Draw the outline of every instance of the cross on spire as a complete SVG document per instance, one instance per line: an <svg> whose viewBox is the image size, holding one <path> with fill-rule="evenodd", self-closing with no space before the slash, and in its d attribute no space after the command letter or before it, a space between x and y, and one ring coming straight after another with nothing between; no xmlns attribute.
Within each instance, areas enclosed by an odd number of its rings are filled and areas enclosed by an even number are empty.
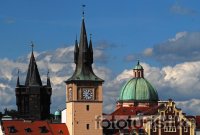
<svg viewBox="0 0 200 135"><path fill-rule="evenodd" d="M20 72L18 68L18 70L18 76L19 78L19 74Z"/></svg>
<svg viewBox="0 0 200 135"><path fill-rule="evenodd" d="M32 40L31 43L32 51L33 53L34 46L35 46Z"/></svg>
<svg viewBox="0 0 200 135"><path fill-rule="evenodd" d="M47 78L49 78L49 70L48 68L47 74Z"/></svg>
<svg viewBox="0 0 200 135"><path fill-rule="evenodd" d="M84 4L82 4L82 16L84 20L84 14L85 16L84 8L87 6Z"/></svg>

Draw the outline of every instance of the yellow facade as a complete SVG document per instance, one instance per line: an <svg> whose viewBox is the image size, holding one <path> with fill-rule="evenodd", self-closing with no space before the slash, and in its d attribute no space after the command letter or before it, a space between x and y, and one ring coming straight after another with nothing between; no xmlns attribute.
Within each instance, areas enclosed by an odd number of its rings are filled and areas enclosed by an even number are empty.
<svg viewBox="0 0 200 135"><path fill-rule="evenodd" d="M67 118L67 122L66 122L70 135L101 135L103 134L103 130L99 127L97 122L96 119L97 117L102 115L102 88L101 84L98 84L94 85L90 82L89 84L79 84L71 83L73 84L68 84L66 90L67 99L66 104L67 112L66 110ZM91 89L93 93L92 99L88 100L83 99L82 97L83 93L82 90L87 88L87 89ZM72 90L72 93L69 92Z"/></svg>

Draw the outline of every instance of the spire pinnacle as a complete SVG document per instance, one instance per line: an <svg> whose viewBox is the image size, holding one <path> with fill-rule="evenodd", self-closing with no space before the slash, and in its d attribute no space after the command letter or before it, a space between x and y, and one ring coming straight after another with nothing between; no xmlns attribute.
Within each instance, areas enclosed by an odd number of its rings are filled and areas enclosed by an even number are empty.
<svg viewBox="0 0 200 135"><path fill-rule="evenodd" d="M137 63L137 65L140 65L140 60L138 58Z"/></svg>
<svg viewBox="0 0 200 135"><path fill-rule="evenodd" d="M16 86L18 87L20 85L19 76L19 70L18 68L18 73L17 82Z"/></svg>
<svg viewBox="0 0 200 135"><path fill-rule="evenodd" d="M51 87L51 84L49 74L49 70L48 68L47 75L47 86L50 87Z"/></svg>
<svg viewBox="0 0 200 135"><path fill-rule="evenodd" d="M18 68L18 78L19 76L19 72L20 72Z"/></svg>
<svg viewBox="0 0 200 135"><path fill-rule="evenodd" d="M49 78L49 70L48 68L47 74L47 78Z"/></svg>
<svg viewBox="0 0 200 135"><path fill-rule="evenodd" d="M85 14L84 9L86 6L87 5L82 4L82 18L84 19Z"/></svg>
<svg viewBox="0 0 200 135"><path fill-rule="evenodd" d="M34 41L31 41L31 45L32 51L33 53L34 47L35 46L33 42Z"/></svg>

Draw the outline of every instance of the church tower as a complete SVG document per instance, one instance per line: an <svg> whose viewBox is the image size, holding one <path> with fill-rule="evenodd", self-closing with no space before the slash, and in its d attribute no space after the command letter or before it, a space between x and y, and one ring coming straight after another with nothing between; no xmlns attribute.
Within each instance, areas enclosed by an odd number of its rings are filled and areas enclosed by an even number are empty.
<svg viewBox="0 0 200 135"><path fill-rule="evenodd" d="M18 112L21 118L27 119L44 120L49 118L50 112L51 97L52 91L49 75L47 73L47 80L46 85L42 85L42 83L34 55L33 50L32 51L30 61L26 78L25 85L21 85L19 79L19 74L18 76L16 88L15 90L16 94L16 101Z"/></svg>
<svg viewBox="0 0 200 135"><path fill-rule="evenodd" d="M85 25L84 17L83 16L82 21L82 22L80 38L79 45L77 40L77 38L75 42L74 55L74 63L76 64L76 68L74 74L66 81L66 91L67 99L66 103L67 113L67 124L70 135L102 135L103 133L101 128L97 127L96 119L97 117L102 115L102 105L103 101L102 96L102 86L103 80L96 76L93 71L92 67L93 59L93 52L92 41L90 37L89 46L88 44L87 35Z"/></svg>

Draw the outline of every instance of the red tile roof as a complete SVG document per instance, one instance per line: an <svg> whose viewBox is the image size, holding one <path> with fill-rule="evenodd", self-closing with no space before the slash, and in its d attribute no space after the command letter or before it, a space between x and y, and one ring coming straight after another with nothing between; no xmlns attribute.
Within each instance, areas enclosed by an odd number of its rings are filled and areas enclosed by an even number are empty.
<svg viewBox="0 0 200 135"><path fill-rule="evenodd" d="M142 106L138 107L139 106L133 107L121 107L116 110L112 113L110 114L113 115L130 115L128 116L132 115L136 115L140 113L146 115L154 115L158 113L158 109L160 109L164 108L164 106L162 103L161 105L157 105L152 107L140 107Z"/></svg>
<svg viewBox="0 0 200 135"><path fill-rule="evenodd" d="M121 107L119 108L112 113L110 114L113 115L138 115L136 114L141 113L149 109L149 107Z"/></svg>
<svg viewBox="0 0 200 135"><path fill-rule="evenodd" d="M5 134L9 134L9 127L14 127L15 130L16 128L16 132L11 134L16 135L25 135L27 134L25 130L26 129L31 129L31 134L37 135L40 134L42 129L48 131L44 134L47 135L54 135L58 134L62 132L65 135L69 135L69 133L66 125L64 124L53 124L47 121L30 121L16 120L13 120L9 121L2 121L2 126L4 130Z"/></svg>
<svg viewBox="0 0 200 135"><path fill-rule="evenodd" d="M58 123L55 124L50 124L50 127L52 131L53 135L63 134L64 135L69 135L68 129L66 125L67 124L61 123L58 124Z"/></svg>

